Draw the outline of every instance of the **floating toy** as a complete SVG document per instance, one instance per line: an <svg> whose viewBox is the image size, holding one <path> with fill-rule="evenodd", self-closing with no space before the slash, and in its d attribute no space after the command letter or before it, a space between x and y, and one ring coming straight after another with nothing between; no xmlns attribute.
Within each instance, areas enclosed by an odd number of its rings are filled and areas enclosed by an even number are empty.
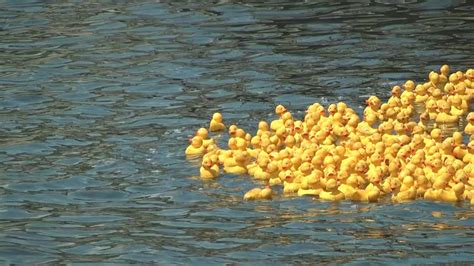
<svg viewBox="0 0 474 266"><path fill-rule="evenodd" d="M213 132L220 131L224 131L226 128L223 122L222 121L222 115L219 113L214 113L210 122L209 131Z"/></svg>
<svg viewBox="0 0 474 266"><path fill-rule="evenodd" d="M391 95L385 103L376 96L368 97L362 118L343 102L333 103L326 108L317 102L309 106L301 120L296 119L284 105L277 105L275 109L276 119L270 122L259 121L255 136L234 124L227 128L229 136L227 149L220 148L205 128L200 128L190 142L184 154L203 156L199 175L204 179L216 179L221 171L230 174L250 176L264 188L257 187L245 193L244 200L254 200L273 199L273 186L282 186L283 195L308 196L330 201L350 200L375 203L386 196L396 203L420 199L451 202L467 201L474 205L474 112L468 112L474 100L474 70L451 72L449 66L443 65L438 72L429 73L427 81L418 84L410 79L401 86L396 85L391 90ZM214 113L209 126L209 132L222 131L226 129L220 113Z"/></svg>

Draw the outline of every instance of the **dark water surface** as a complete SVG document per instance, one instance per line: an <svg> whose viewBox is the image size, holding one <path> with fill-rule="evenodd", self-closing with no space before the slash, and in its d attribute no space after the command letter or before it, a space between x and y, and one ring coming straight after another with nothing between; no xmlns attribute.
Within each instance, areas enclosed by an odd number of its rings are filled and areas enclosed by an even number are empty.
<svg viewBox="0 0 474 266"><path fill-rule="evenodd" d="M222 111L226 124L235 123L253 133L259 119L274 119L273 107L281 102L299 116L308 104L318 102L326 104L342 100L359 109L368 95L374 94L386 99L391 85L410 79L424 81L428 73L445 63L460 71L474 66L474 5L458 1L411 1L393 0L336 2L284 1L205 2L201 1L123 1L112 3L84 1L13 1L0 1L0 263L136 263L159 262L165 264L256 263L422 263L465 262L474 259L474 209L468 204L457 205L420 201L403 204L381 203L377 204L331 203L305 198L279 198L265 202L242 202L243 192L257 185L249 177L224 174L214 182L203 182L194 177L199 173L195 162L186 161L184 154L188 136L201 126L205 126L213 112Z"/></svg>

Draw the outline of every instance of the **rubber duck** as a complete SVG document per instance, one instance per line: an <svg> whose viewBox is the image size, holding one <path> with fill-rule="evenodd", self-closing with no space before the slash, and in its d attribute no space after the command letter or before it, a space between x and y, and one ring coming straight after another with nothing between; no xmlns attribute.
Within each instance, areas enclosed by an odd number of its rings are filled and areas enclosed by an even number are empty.
<svg viewBox="0 0 474 266"><path fill-rule="evenodd" d="M452 95L448 97L448 102L451 106L450 113L451 114L455 116L461 116L468 112L468 108L467 103L458 95Z"/></svg>
<svg viewBox="0 0 474 266"><path fill-rule="evenodd" d="M416 96L415 97L415 103L420 104L424 104L427 100L429 97L429 95L427 93L426 87L421 84L418 84L415 88L415 92Z"/></svg>
<svg viewBox="0 0 474 266"><path fill-rule="evenodd" d="M340 191L338 189L337 181L333 178L329 178L326 182L326 186L325 190L322 190L319 194L320 199L331 201L340 201L345 199L345 195Z"/></svg>
<svg viewBox="0 0 474 266"><path fill-rule="evenodd" d="M376 123L377 119L377 117L373 114L367 114L369 115L365 116L364 121L360 122L357 127L357 132L362 135L367 136L369 136L377 132L377 129L373 128L372 126Z"/></svg>
<svg viewBox="0 0 474 266"><path fill-rule="evenodd" d="M409 176L405 176L403 179L402 184L398 192L392 195L392 201L397 202L403 202L413 200L416 198L417 192L413 177Z"/></svg>
<svg viewBox="0 0 474 266"><path fill-rule="evenodd" d="M269 138L273 139L272 138L276 140L276 142L273 143L277 145L277 146L281 146L279 145L284 144L284 141L288 135L288 131L287 130L283 125L276 130L275 135ZM276 136L279 139L277 140L275 139Z"/></svg>
<svg viewBox="0 0 474 266"><path fill-rule="evenodd" d="M267 180L270 176L269 175L266 171L267 166L270 162L270 158L266 152L261 152L257 157L256 161L251 163L247 166L248 174L255 177L257 179Z"/></svg>
<svg viewBox="0 0 474 266"><path fill-rule="evenodd" d="M368 183L367 178L366 180L366 175L369 168L369 167L366 161L364 160L359 160L354 168L354 170L351 174L350 177L355 178L359 187L365 188Z"/></svg>
<svg viewBox="0 0 474 266"><path fill-rule="evenodd" d="M466 149L467 147L466 152L463 157L462 160L465 164L473 164L474 166L474 140L472 140L467 144ZM473 179L474 177L474 171L473 173Z"/></svg>
<svg viewBox="0 0 474 266"><path fill-rule="evenodd" d="M445 76L447 77L448 75L449 77L450 69L449 65L445 64L443 64L440 68L440 73Z"/></svg>
<svg viewBox="0 0 474 266"><path fill-rule="evenodd" d="M396 116L397 121L400 123L405 124L409 122L412 111L411 109L407 109L401 108L399 112Z"/></svg>
<svg viewBox="0 0 474 266"><path fill-rule="evenodd" d="M210 157L204 157L201 164L200 171L200 177L204 179L212 179L217 177L219 173L219 167L214 163Z"/></svg>
<svg viewBox="0 0 474 266"><path fill-rule="evenodd" d="M460 79L460 77L457 73L453 73L449 75L449 82L455 85L459 83Z"/></svg>
<svg viewBox="0 0 474 266"><path fill-rule="evenodd" d="M446 98L446 95L443 94L441 90L437 88L433 90L430 97L428 98L431 99L432 99L436 101L443 100L447 99Z"/></svg>
<svg viewBox="0 0 474 266"><path fill-rule="evenodd" d="M431 184L427 177L423 174L423 169L420 168L416 170L420 170L414 175L416 175L417 191L417 197L424 198L424 196L426 192L431 186Z"/></svg>
<svg viewBox="0 0 474 266"><path fill-rule="evenodd" d="M407 80L403 86L404 90L400 96L400 99L406 99L410 102L411 102L416 99L415 98L414 92L413 92L415 88L415 83L411 80Z"/></svg>
<svg viewBox="0 0 474 266"><path fill-rule="evenodd" d="M249 161L249 155L247 151L243 151L237 150L233 152L233 156L232 157L225 160L223 164L224 166L224 172L228 173L237 174L247 174L247 165Z"/></svg>
<svg viewBox="0 0 474 266"><path fill-rule="evenodd" d="M384 178L387 173L388 175L388 168L386 164L384 163L384 159L383 155L379 152L374 152L370 157L370 162L368 166L367 177L370 183L375 184L380 184L380 183Z"/></svg>
<svg viewBox="0 0 474 266"><path fill-rule="evenodd" d="M272 190L270 186L268 186L262 189L260 188L256 188L252 189L245 193L244 197L242 198L245 200L267 200L272 199L273 194Z"/></svg>
<svg viewBox="0 0 474 266"><path fill-rule="evenodd" d="M463 99L467 100L468 99L464 97L466 97L468 93L467 94L468 89L472 88L472 82L473 81L466 79L464 75L463 78L462 76L457 84L454 84L454 93L450 93L452 94L456 94L462 96Z"/></svg>
<svg viewBox="0 0 474 266"><path fill-rule="evenodd" d="M203 141L203 145L206 150L209 145L214 144L214 140L213 139L209 139L208 130L205 128L199 128L196 132L196 134L194 135L201 137Z"/></svg>
<svg viewBox="0 0 474 266"><path fill-rule="evenodd" d="M233 134L232 133L233 137L238 138L245 140L247 140L247 135L245 131L241 128L236 128L234 133Z"/></svg>
<svg viewBox="0 0 474 266"><path fill-rule="evenodd" d="M402 93L402 90L400 86L396 85L397 86L392 87L391 91L391 95L387 102L388 105L392 108L394 108L400 106L400 97Z"/></svg>
<svg viewBox="0 0 474 266"><path fill-rule="evenodd" d="M352 194L351 200L355 201L366 202L376 202L378 201L381 194L381 193L380 189L376 186L374 184L370 183L365 189L357 189L353 195Z"/></svg>
<svg viewBox="0 0 474 266"><path fill-rule="evenodd" d="M270 179L274 178L278 178L279 170L278 164L276 162L272 161L270 161L267 166L265 171L270 174Z"/></svg>
<svg viewBox="0 0 474 266"><path fill-rule="evenodd" d="M339 113L344 116L344 115L346 112L348 108L347 104L343 102L339 102L336 104L337 112Z"/></svg>
<svg viewBox="0 0 474 266"><path fill-rule="evenodd" d="M432 129L430 133L430 137L437 143L440 143L442 141L443 137L441 129L437 128L433 128L435 129Z"/></svg>
<svg viewBox="0 0 474 266"><path fill-rule="evenodd" d="M298 195L301 196L307 195L316 196L326 187L321 183L321 179L323 176L323 172L317 169L314 169L310 174L305 176L302 178L301 187L298 191Z"/></svg>
<svg viewBox="0 0 474 266"><path fill-rule="evenodd" d="M234 125L230 125L228 129L228 133L231 138L236 137L236 133L238 128L237 125L233 124Z"/></svg>
<svg viewBox="0 0 474 266"><path fill-rule="evenodd" d="M459 146L463 145L463 136L461 132L455 131L455 133L454 131L452 135L453 145L455 147L461 147Z"/></svg>
<svg viewBox="0 0 474 266"><path fill-rule="evenodd" d="M435 72L430 73L428 82L417 84L411 80L404 83L403 90L398 86L392 87L392 95L385 104L376 97L368 97L362 123L355 111L342 102L329 105L326 111L322 105L316 103L308 107L303 120L296 120L284 106L280 105L274 110L279 117L270 126L264 121L260 122L255 138L234 124L229 127L229 149L220 149L208 133L212 129L200 128L184 153L203 155L199 174L204 178L215 178L220 171L219 165L224 165L224 171L237 174L248 174L271 185L281 184L285 193L297 193L301 196L309 195L331 200L377 201L384 193L392 193L393 202L409 200L419 197L452 202L466 199L474 202L474 136L474 115L468 114L465 133L471 133L471 139L466 146L463 142L464 138L461 132L447 133L438 126L451 120L456 122L467 113L468 101L474 100L474 94L468 90L474 89L474 71L449 73L449 67L442 66L439 74ZM432 130L430 120L437 122ZM259 198L258 193L248 198ZM212 121L220 118L213 116ZM411 116L419 113L418 117Z"/></svg>
<svg viewBox="0 0 474 266"><path fill-rule="evenodd" d="M467 123L464 129L464 133L468 134L469 135L474 135L474 112L469 112L466 118L466 121Z"/></svg>
<svg viewBox="0 0 474 266"><path fill-rule="evenodd" d="M434 99L430 99L428 100L427 100L425 105L425 109L429 116L430 120L435 120L438 114L438 107L435 100Z"/></svg>
<svg viewBox="0 0 474 266"><path fill-rule="evenodd" d="M463 195L465 190L465 186L464 183L458 183L455 185L450 189L444 189L439 192L439 200L447 202L455 202L462 201L463 199Z"/></svg>
<svg viewBox="0 0 474 266"><path fill-rule="evenodd" d="M449 137L444 140L443 141L440 146L441 150L442 158L443 162L445 162L449 159L450 160L455 159L453 152L454 150L455 145L454 140L452 137Z"/></svg>
<svg viewBox="0 0 474 266"><path fill-rule="evenodd" d="M429 74L428 78L432 86L435 87L439 86L439 74L434 71L431 71Z"/></svg>
<svg viewBox="0 0 474 266"><path fill-rule="evenodd" d="M381 106L381 102L379 98L376 96L370 96L366 101L367 106L364 110L364 116L366 116L370 114L375 116L376 118L380 118L380 115L379 110Z"/></svg>
<svg viewBox="0 0 474 266"><path fill-rule="evenodd" d="M209 129L209 131L214 132L224 131L226 128L222 121L222 114L217 112L215 113L214 113L210 122Z"/></svg>
<svg viewBox="0 0 474 266"><path fill-rule="evenodd" d="M301 187L301 183L295 182L290 182L284 181L283 184L283 193L288 194L294 194L298 192ZM290 178L292 177L288 177L286 178Z"/></svg>
<svg viewBox="0 0 474 266"><path fill-rule="evenodd" d="M348 118L347 122L345 127L346 127L349 132L352 133L352 132L356 133L358 125L360 122L360 118L355 114L351 114Z"/></svg>
<svg viewBox="0 0 474 266"><path fill-rule="evenodd" d="M466 87L465 92L468 97L468 101L472 102L474 94L474 69L468 69L465 74L465 78L464 82L466 85Z"/></svg>
<svg viewBox="0 0 474 266"><path fill-rule="evenodd" d="M412 102L409 98L401 98L401 103L400 112L404 112L405 113L409 116L411 116L414 112L414 106Z"/></svg>
<svg viewBox="0 0 474 266"><path fill-rule="evenodd" d="M279 116L279 119L273 120L270 124L270 128L274 131L283 126L284 126L284 121L283 116L286 112L287 114L287 109L282 105L277 105L275 109L275 113Z"/></svg>
<svg viewBox="0 0 474 266"><path fill-rule="evenodd" d="M451 107L450 107L449 103L445 100L439 100L437 103L438 109L439 107L439 112L435 120L437 124L453 123L457 123L459 121L459 117L455 115L450 114Z"/></svg>
<svg viewBox="0 0 474 266"><path fill-rule="evenodd" d="M186 148L185 153L187 155L198 155L206 153L204 152L206 151L204 146L203 145L203 140L202 138L198 136L194 136L191 140L190 138L190 145Z"/></svg>
<svg viewBox="0 0 474 266"><path fill-rule="evenodd" d="M448 95L454 95L456 90L456 89L455 85L451 83L446 83L443 89L443 91Z"/></svg>

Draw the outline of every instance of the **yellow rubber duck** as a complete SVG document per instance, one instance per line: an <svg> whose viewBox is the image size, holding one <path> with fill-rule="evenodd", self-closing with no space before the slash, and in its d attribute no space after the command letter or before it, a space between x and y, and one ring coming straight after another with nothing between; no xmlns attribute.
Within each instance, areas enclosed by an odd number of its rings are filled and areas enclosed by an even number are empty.
<svg viewBox="0 0 474 266"><path fill-rule="evenodd" d="M474 140L471 140L467 145L466 153L464 155L462 161L466 164L472 164L474 167ZM473 171L472 177L474 178L474 173Z"/></svg>
<svg viewBox="0 0 474 266"><path fill-rule="evenodd" d="M279 171L278 166L276 162L271 161L267 166L266 171L270 176L270 180L274 178L278 178Z"/></svg>
<svg viewBox="0 0 474 266"><path fill-rule="evenodd" d="M352 194L351 200L355 201L368 202L376 202L378 201L381 194L381 192L379 188L371 183L364 189L357 189L353 195Z"/></svg>
<svg viewBox="0 0 474 266"><path fill-rule="evenodd" d="M376 122L377 118L374 114L369 114L365 117L364 121L360 122L357 127L357 132L362 135L365 136L369 136L376 133L377 131L378 130L372 127Z"/></svg>
<svg viewBox="0 0 474 266"><path fill-rule="evenodd" d="M226 128L223 122L222 123L222 119L223 121L222 114L217 112L215 113L214 113L210 122L209 131L213 132L224 131Z"/></svg>
<svg viewBox="0 0 474 266"><path fill-rule="evenodd" d="M461 116L468 112L468 107L467 103L463 102L463 99L458 95L452 95L448 97L448 102L451 106L450 113L451 114L455 116Z"/></svg>
<svg viewBox="0 0 474 266"><path fill-rule="evenodd" d="M415 103L420 104L424 104L427 100L429 97L429 95L427 93L426 87L421 84L418 84L415 88L415 92L416 96L415 97Z"/></svg>
<svg viewBox="0 0 474 266"><path fill-rule="evenodd" d="M275 109L275 112L280 118L271 122L270 127L273 131L275 131L279 128L283 126L284 126L284 121L283 116L286 112L287 114L287 109L282 105L277 105Z"/></svg>
<svg viewBox="0 0 474 266"><path fill-rule="evenodd" d="M417 192L413 177L409 176L405 176L403 179L401 186L398 192L398 193L392 195L392 201L397 202L403 202L413 200L416 198Z"/></svg>
<svg viewBox="0 0 474 266"><path fill-rule="evenodd" d="M196 132L196 134L194 135L201 137L203 141L203 145L206 150L208 146L215 143L213 139L209 139L208 130L205 128L199 128Z"/></svg>
<svg viewBox="0 0 474 266"><path fill-rule="evenodd" d="M462 201L463 199L463 195L465 188L465 187L464 183L457 183L455 186L448 190L448 189L441 190L439 194L439 198L441 201L450 202L455 202Z"/></svg>
<svg viewBox="0 0 474 266"><path fill-rule="evenodd" d="M204 154L206 151L205 147L203 145L203 140L202 138L198 136L194 136L191 140L190 138L190 145L186 148L185 153L187 155L197 155Z"/></svg>
<svg viewBox="0 0 474 266"><path fill-rule="evenodd" d="M366 116L370 114L375 116L376 118L380 118L380 114L379 111L381 106L381 102L379 98L376 96L370 96L366 101L367 106L364 110L364 116Z"/></svg>
<svg viewBox="0 0 474 266"><path fill-rule="evenodd" d="M283 184L283 192L286 194L294 194L298 192L301 187L301 183L289 182L284 181Z"/></svg>
<svg viewBox="0 0 474 266"><path fill-rule="evenodd" d="M268 200L272 199L273 193L271 187L268 186L262 189L260 188L256 188L249 190L251 191L246 192L243 198L245 200Z"/></svg>
<svg viewBox="0 0 474 266"><path fill-rule="evenodd" d="M388 99L387 104L390 106L388 107L394 108L400 106L400 97L402 93L402 90L400 86L396 85L397 86L393 86L391 90L391 97Z"/></svg>
<svg viewBox="0 0 474 266"><path fill-rule="evenodd" d="M439 100L437 103L438 109L439 107L439 112L435 120L437 124L453 123L457 123L459 121L459 117L450 113L451 107L447 101L445 100Z"/></svg>
<svg viewBox="0 0 474 266"><path fill-rule="evenodd" d="M342 184L339 185L338 190L344 194L346 200L347 199L351 199L358 189L359 185L357 176L352 174L347 177Z"/></svg>
<svg viewBox="0 0 474 266"><path fill-rule="evenodd" d="M234 125L230 125L228 130L228 134L229 134L231 138L236 137L236 133L238 128L237 125L232 124Z"/></svg>
<svg viewBox="0 0 474 266"><path fill-rule="evenodd" d="M440 68L440 73L445 76L448 77L450 73L450 69L449 65L445 64L443 64Z"/></svg>
<svg viewBox="0 0 474 266"><path fill-rule="evenodd" d="M470 96L472 96L467 99L471 102L473 98L472 97L474 94L474 69L468 69L465 74L465 78L464 83L466 84L466 88L465 91L466 95Z"/></svg>
<svg viewBox="0 0 474 266"><path fill-rule="evenodd" d="M384 162L384 158L382 154L378 152L374 152L370 157L370 163L368 167L367 176L368 180L373 184L377 184L381 182L383 179L388 173L388 167Z"/></svg>
<svg viewBox="0 0 474 266"><path fill-rule="evenodd" d="M434 71L431 71L428 78L430 82L433 87L436 87L440 85L439 83L440 79L439 78L439 74Z"/></svg>
<svg viewBox="0 0 474 266"><path fill-rule="evenodd" d="M265 135L269 136L271 135L270 128L267 122L265 121L260 121L258 125L258 130L257 128L256 136L260 136Z"/></svg>
<svg viewBox="0 0 474 266"><path fill-rule="evenodd" d="M319 195L320 199L331 201L340 201L345 199L345 198L344 194L340 191L339 192L337 182L335 179L331 178L326 181L326 189L322 191L321 191Z"/></svg>
<svg viewBox="0 0 474 266"><path fill-rule="evenodd" d="M312 166L310 162L304 161L306 162L301 162L301 163L298 168L296 172L295 170L295 176L298 177L299 180L302 180L312 173Z"/></svg>
<svg viewBox="0 0 474 266"><path fill-rule="evenodd" d="M400 112L403 112L409 116L411 116L414 112L414 106L412 102L409 98L401 98L401 105Z"/></svg>
<svg viewBox="0 0 474 266"><path fill-rule="evenodd" d="M251 163L247 165L248 174L252 176L256 177L256 179L268 179L266 178L260 178L258 177L267 176L264 174L267 166L270 162L268 155L265 155L267 154L263 152L257 157L256 161Z"/></svg>
<svg viewBox="0 0 474 266"><path fill-rule="evenodd" d="M455 131L455 133L454 131L452 135L453 145L455 147L459 147L463 146L463 136L461 132Z"/></svg>
<svg viewBox="0 0 474 266"><path fill-rule="evenodd" d="M430 97L428 98L430 99L432 99L436 101L442 100L447 98L446 97L442 92L441 89L435 88L431 93Z"/></svg>
<svg viewBox="0 0 474 266"><path fill-rule="evenodd" d="M418 187L417 190L417 197L424 198L424 196L426 192L431 186L431 184L427 177L424 174L420 173L421 174L416 174L416 182ZM423 172L423 171L420 167L421 172Z"/></svg>
<svg viewBox="0 0 474 266"><path fill-rule="evenodd" d="M228 173L237 174L247 174L247 165L249 161L249 156L248 152L244 151L237 150L233 152L233 156L232 157L225 160L223 164L224 164L224 172Z"/></svg>
<svg viewBox="0 0 474 266"><path fill-rule="evenodd" d="M466 121L467 123L464 129L464 133L468 134L469 135L474 135L474 112L469 112L466 118Z"/></svg>
<svg viewBox="0 0 474 266"><path fill-rule="evenodd" d="M204 157L201 164L200 171L200 177L204 179L211 179L216 178L219 174L219 169L218 165L214 163L210 157Z"/></svg>
<svg viewBox="0 0 474 266"><path fill-rule="evenodd" d="M442 141L443 137L441 129L437 128L435 128L431 130L430 135L433 140L437 143L440 143Z"/></svg>
<svg viewBox="0 0 474 266"><path fill-rule="evenodd" d="M429 99L426 101L425 108L425 109L429 116L430 120L435 120L438 114L437 107L438 109L438 107L435 100L433 99Z"/></svg>
<svg viewBox="0 0 474 266"><path fill-rule="evenodd" d="M323 189L324 188L322 184L321 183L321 179L323 175L322 171L316 169L311 172L311 174L307 175L302 178L301 187L298 191L298 195L301 196L307 195L314 196L318 196Z"/></svg>
<svg viewBox="0 0 474 266"><path fill-rule="evenodd" d="M298 120L281 104L274 109L279 118L269 125L264 121L260 121L255 138L234 124L228 128L230 137L228 143L229 149L220 149L213 139L209 139L208 130L204 128L199 129L186 150L186 154L203 155L200 171L203 178L214 178L219 171L219 165L223 165L225 172L250 175L272 185L281 184L285 193L296 193L301 196L309 195L331 200L348 199L358 201L375 201L386 193L392 193L393 202L409 200L419 197L436 200L449 201L472 200L474 188L474 134L474 115L467 114L465 133L471 133L471 140L466 146L463 142L466 136L459 132L450 133L437 127L443 123L458 122L467 112L468 101L474 100L474 75L474 70L470 69L464 73L460 71L449 73L449 66L442 66L439 73L431 72L427 82L420 84L410 81L405 82L402 89L398 86L393 87L390 99L384 104L375 96L368 98L362 123L355 111L342 102L329 105L326 111L322 105L317 103L309 106L302 120ZM218 122L223 117L216 114L211 121ZM436 124L432 127L433 119Z"/></svg>

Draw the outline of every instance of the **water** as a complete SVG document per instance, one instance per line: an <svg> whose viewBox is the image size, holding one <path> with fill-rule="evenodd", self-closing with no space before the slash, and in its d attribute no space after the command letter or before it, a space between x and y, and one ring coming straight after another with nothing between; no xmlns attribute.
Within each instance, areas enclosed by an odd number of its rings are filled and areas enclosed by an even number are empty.
<svg viewBox="0 0 474 266"><path fill-rule="evenodd" d="M472 261L474 253L474 209L468 204L457 205L419 201L403 204L328 203L305 198L278 198L264 202L242 202L243 193L257 184L246 176L222 175L214 183L197 180L197 162L187 161L184 156L187 139L199 126L205 126L213 112L222 111L226 124L234 123L254 133L258 120L274 118L273 107L281 102L298 116L309 103L318 102L326 104L341 100L360 110L366 97L374 94L386 100L391 85L410 79L425 80L428 73L446 63L461 71L474 66L473 5L458 1L380 1L353 1L347 4L298 1L209 2L163 1L158 2L124 1L109 3L29 1L0 1L0 14L0 254L0 263L141 263L160 262L164 264L284 263L436 263Z"/></svg>

